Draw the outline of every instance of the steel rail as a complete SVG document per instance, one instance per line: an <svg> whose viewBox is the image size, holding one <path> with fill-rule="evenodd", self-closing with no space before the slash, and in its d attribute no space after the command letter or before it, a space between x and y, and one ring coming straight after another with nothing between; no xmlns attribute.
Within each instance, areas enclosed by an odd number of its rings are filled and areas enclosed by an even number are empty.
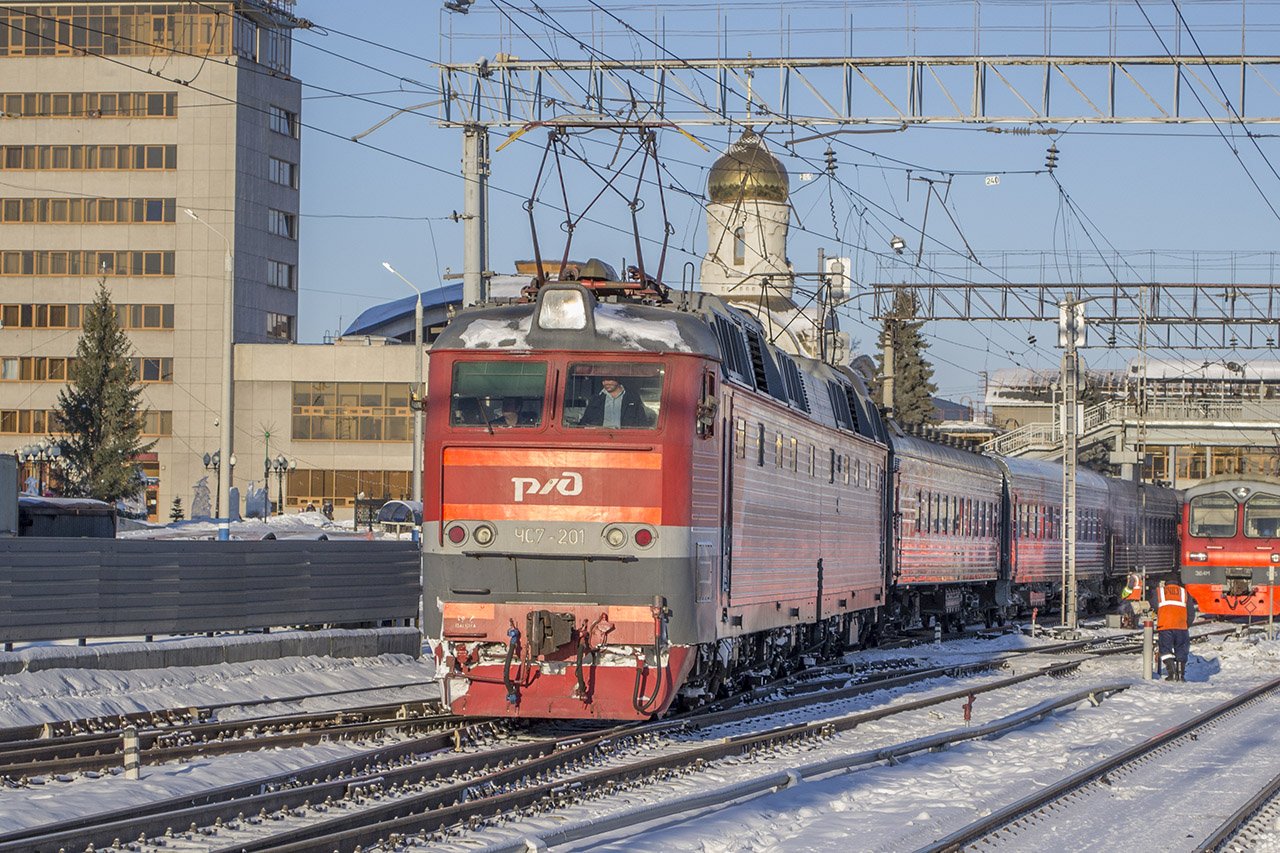
<svg viewBox="0 0 1280 853"><path fill-rule="evenodd" d="M200 756L213 756L313 744L327 740L351 739L391 730L412 731L457 725L463 719L450 714L429 715L356 722L336 722L330 717L328 725L316 725L299 730L274 733L254 732L252 726L243 727L230 738L217 737L173 746L155 745L141 750L140 757L144 767ZM99 745L111 747L111 751L41 758L21 757L0 764L0 777L16 778L110 769L122 765L122 740L117 737ZM228 734L228 726L218 728L218 734ZM165 736L181 734L181 732L166 732ZM40 754L39 750L27 750L26 753Z"/></svg>
<svg viewBox="0 0 1280 853"><path fill-rule="evenodd" d="M436 733L362 754L252 780L234 783L196 794L183 795L156 802L22 829L0 834L0 852L39 850L82 849L89 844L99 848L108 847L117 839L164 835L166 831L180 830L194 823L203 825L232 820L248 809L269 811L297 807L311 797L342 796L349 788L387 777L386 767L418 756L473 743L497 730L498 724L490 721L450 732ZM300 790L306 796L294 796Z"/></svg>
<svg viewBox="0 0 1280 853"><path fill-rule="evenodd" d="M839 718L791 725L772 730L725 738L714 743L568 778L529 782L532 773L542 780L601 759L602 741L577 743L533 764L503 770L470 782L388 803L370 809L263 838L217 849L217 853L269 850L280 853L365 847L394 835L437 831L451 826L475 824L487 818L535 805L549 798L577 797L580 793L764 749L821 738L852 729L861 724L963 698L980 689L995 690L1041 676L1058 674L1078 666L1080 662L1065 662L977 688L966 689L885 708L858 712ZM927 737L859 754L868 763L947 745L995 731L990 725ZM1005 728L1045 716L1054 709L1041 705L1007 718ZM1107 685L1083 690L1072 704L1090 696L1122 689L1128 685Z"/></svg>
<svg viewBox="0 0 1280 853"><path fill-rule="evenodd" d="M513 853L584 840L640 824L715 807L791 787L807 779L820 777L879 761L890 761L917 752L940 749L967 740L978 739L1005 732L1022 725L1040 720L1054 711L1088 700L1097 704L1105 697L1129 688L1129 684L1117 683L1084 689L1060 698L1046 701L978 727L932 735L902 744L837 757L769 774L685 799L642 805L608 817L594 817L590 823L567 827L534 836L526 836L513 843L486 848L487 853Z"/></svg>
<svg viewBox="0 0 1280 853"><path fill-rule="evenodd" d="M340 731L343 727L392 720L438 720L448 724L462 720L451 713L440 711L439 704L429 699L425 701L374 704L370 706L306 713L293 713L271 717L247 717L241 720L155 727L138 730L138 744L143 750L161 754L166 750L201 743L227 743L229 738L244 736L266 738L286 734L299 734L303 731ZM101 770L100 761L119 753L122 748L122 733L93 733L0 743L0 776L31 775L37 765L51 765L41 769L56 772L76 770L76 759L81 758L88 770ZM184 757L183 753L175 752L173 757Z"/></svg>
<svg viewBox="0 0 1280 853"><path fill-rule="evenodd" d="M1280 689L1280 677L1265 683L1119 753L1092 765L1070 776L998 810L920 849L916 853L948 853L961 850L971 842L976 841L1006 826L1027 814L1059 799L1077 789L1094 782L1115 769L1147 755L1166 744L1185 736L1226 714L1270 692Z"/></svg>
<svg viewBox="0 0 1280 853"><path fill-rule="evenodd" d="M418 680L387 685L355 688L248 700L185 706L180 708L154 709L70 720L58 720L12 727L0 728L0 746L11 742L75 736L79 733L98 734L113 733L117 735L130 725L158 729L202 723L211 719L222 710L345 695L356 693L430 686L434 682ZM411 701L433 701L428 699Z"/></svg>
<svg viewBox="0 0 1280 853"><path fill-rule="evenodd" d="M1277 774L1255 795L1222 823L1211 835L1196 848L1196 853L1215 853L1226 848L1240 832L1280 794L1280 774Z"/></svg>

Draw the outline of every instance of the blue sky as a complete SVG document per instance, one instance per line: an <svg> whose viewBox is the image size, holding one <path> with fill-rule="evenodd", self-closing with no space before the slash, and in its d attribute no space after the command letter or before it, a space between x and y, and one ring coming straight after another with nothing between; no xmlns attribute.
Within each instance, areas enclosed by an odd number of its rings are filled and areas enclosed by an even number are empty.
<svg viewBox="0 0 1280 853"><path fill-rule="evenodd" d="M1001 250L1068 250L1091 254L1093 243L1121 250L1271 250L1280 224L1248 177L1280 208L1280 149L1269 125L1255 125L1265 159L1236 131L1233 138L1248 173L1212 125L1060 127L1058 179L1091 225L1063 211L1057 186L1042 170L1049 136L994 134L970 127L934 125L893 133L840 137L838 183L798 178L822 160L826 139L795 146L801 159L789 157L778 131L766 136L792 174L793 204L803 228L793 230L789 253L797 268L812 269L818 249L853 256L861 276L875 275L872 252L885 253L889 235L903 235L911 255L918 245L926 194L920 176L951 181L947 205L964 238L934 201L929 211L926 248L941 265L961 263L964 241L991 264ZM528 0L479 0L468 16L446 13L437 2L338 3L333 0L300 0L296 12L317 25L296 35L293 71L304 83L300 339L311 342L341 330L368 306L409 293L380 263L387 259L424 290L438 285L444 270L461 271L462 225L447 218L462 207L461 133L436 127L431 108L401 115L364 138L367 147L347 141L399 109L435 100L436 60L468 62L506 50L527 58L582 58L588 53L555 25L613 57L653 56L655 48L580 0L539 3L550 17L542 19ZM608 9L684 57L716 55L840 55L897 54L1005 53L1040 53L1045 47L1045 15L1052 17L1052 51L1066 53L1161 54L1161 47L1134 2L857 2L740 0L720 4L612 2ZM1007 366L1057 366L1050 326L949 323L928 325L940 392L955 399L977 396L980 372ZM530 194L545 133L536 131L492 156L491 265L500 273L533 254L522 200ZM1241 14L1248 22L1245 50L1260 54L1276 43L1280 6L1270 0L1182 4L1184 13L1205 53L1241 51ZM681 266L705 248L704 220L696 199L669 190L666 199L675 234L666 279L678 283ZM658 142L672 182L697 192L719 150L706 153L674 131L663 131ZM629 233L586 225L574 235L574 257L597 255L614 263L635 254ZM875 333L856 300L844 323L864 351L873 350ZM611 159L617 138L599 131L574 143L597 163ZM540 215L539 236L545 254L558 255L563 243L557 219L548 208ZM1173 5L1143 0L1142 7L1173 46ZM1251 108L1280 116L1280 97L1260 81L1250 90ZM568 175L579 207L600 188L582 167ZM689 128L714 150L725 147L737 130ZM1133 352L1096 350L1086 356L1095 367L1119 367ZM598 218L625 225L630 217L625 207L605 201ZM1000 173L999 186L986 186L985 175ZM904 263L902 279L920 274ZM650 236L662 233L650 215ZM645 211L658 209L650 192Z"/></svg>

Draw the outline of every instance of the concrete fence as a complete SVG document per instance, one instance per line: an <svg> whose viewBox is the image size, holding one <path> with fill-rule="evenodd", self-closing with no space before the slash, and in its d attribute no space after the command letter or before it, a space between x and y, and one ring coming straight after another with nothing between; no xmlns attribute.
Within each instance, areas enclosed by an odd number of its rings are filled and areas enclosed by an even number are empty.
<svg viewBox="0 0 1280 853"><path fill-rule="evenodd" d="M179 541L29 538L0 539L0 642L195 633L289 626L350 625L417 618L421 592L419 551L414 543L367 541Z"/></svg>

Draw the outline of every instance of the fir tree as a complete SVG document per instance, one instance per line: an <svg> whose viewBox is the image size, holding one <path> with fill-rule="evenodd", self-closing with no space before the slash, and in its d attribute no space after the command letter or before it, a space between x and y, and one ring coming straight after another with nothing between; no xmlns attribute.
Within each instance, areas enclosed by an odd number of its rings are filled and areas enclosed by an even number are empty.
<svg viewBox="0 0 1280 853"><path fill-rule="evenodd" d="M874 384L877 401L883 401L882 390L885 372L884 352L888 341L892 339L894 355L892 368L893 384L893 409L896 420L903 425L921 425L936 422L932 400L937 388L933 380L933 368L923 355L929 344L921 333L923 322L915 319L918 309L916 295L902 288L896 292L892 308L885 318L880 340L876 380Z"/></svg>
<svg viewBox="0 0 1280 853"><path fill-rule="evenodd" d="M66 386L59 394L56 413L64 435L57 440L66 463L66 494L94 498L113 503L138 492L141 483L134 457L153 448L154 442L143 442L141 436L144 420L140 389L131 359L132 344L121 328L104 279L93 302L84 309L81 335Z"/></svg>
<svg viewBox="0 0 1280 853"><path fill-rule="evenodd" d="M184 520L185 516L181 496L175 496L172 502L169 517L172 522L176 523Z"/></svg>

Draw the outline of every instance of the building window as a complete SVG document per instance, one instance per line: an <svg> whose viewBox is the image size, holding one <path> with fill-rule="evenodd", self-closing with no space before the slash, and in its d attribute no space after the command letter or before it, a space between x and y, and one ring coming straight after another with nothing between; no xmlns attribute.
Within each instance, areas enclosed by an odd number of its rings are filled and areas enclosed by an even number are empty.
<svg viewBox="0 0 1280 853"><path fill-rule="evenodd" d="M171 330L174 326L173 306L158 304L131 304L116 306L117 317L123 328L131 330Z"/></svg>
<svg viewBox="0 0 1280 853"><path fill-rule="evenodd" d="M296 290L297 286L296 275L296 266L273 260L267 260L267 283L274 287L289 290Z"/></svg>
<svg viewBox="0 0 1280 853"><path fill-rule="evenodd" d="M297 114L276 105L270 105L269 112L270 130L294 138L299 138L299 126Z"/></svg>
<svg viewBox="0 0 1280 853"><path fill-rule="evenodd" d="M176 116L177 93L133 92L78 92L74 93L0 93L0 112L3 118L168 118ZM4 13L0 11L0 21L4 20Z"/></svg>
<svg viewBox="0 0 1280 853"><path fill-rule="evenodd" d="M172 372L172 358L162 357L153 358L149 357L132 358L133 365L138 381L145 383L169 383L173 381Z"/></svg>
<svg viewBox="0 0 1280 853"><path fill-rule="evenodd" d="M71 198L67 199L40 197L36 198L0 198L0 223L96 224L171 223L175 221L176 200L171 198Z"/></svg>
<svg viewBox="0 0 1280 853"><path fill-rule="evenodd" d="M266 324L266 335L271 338L288 341L293 341L293 330L294 316L272 312L268 312Z"/></svg>
<svg viewBox="0 0 1280 853"><path fill-rule="evenodd" d="M63 431L56 412L51 410L0 409L0 434L42 435L55 434Z"/></svg>
<svg viewBox="0 0 1280 853"><path fill-rule="evenodd" d="M111 56L169 56L176 52L207 56L226 56L232 53L232 20L240 19L219 8L197 4L91 4L75 5L42 5L0 10L0 56L20 57L43 56L71 56L83 53ZM241 39L241 30L237 27L235 52L254 60L257 52L254 39Z"/></svg>
<svg viewBox="0 0 1280 853"><path fill-rule="evenodd" d="M270 156L268 177L271 182L294 189L298 189L298 165Z"/></svg>
<svg viewBox="0 0 1280 853"><path fill-rule="evenodd" d="M294 382L293 387L292 438L302 440L350 441L409 441L412 420L408 396L408 384L386 383L326 383Z"/></svg>
<svg viewBox="0 0 1280 853"><path fill-rule="evenodd" d="M177 169L177 145L10 145L0 147L0 169L14 171L168 171Z"/></svg>
<svg viewBox="0 0 1280 853"><path fill-rule="evenodd" d="M332 501L335 507L354 506L355 499L362 494L368 498L408 499L412 494L410 471L359 470L315 470L299 469L288 473L286 480L285 504L290 507L297 506L304 507L309 503L319 510L325 501Z"/></svg>
<svg viewBox="0 0 1280 853"><path fill-rule="evenodd" d="M149 410L143 413L143 424L141 432L143 436L155 437L172 435L172 411L161 411Z"/></svg>
<svg viewBox="0 0 1280 853"><path fill-rule="evenodd" d="M87 276L91 277L152 276L172 277L174 273L174 251L80 251L41 250L37 251L0 251L0 276Z"/></svg>
<svg viewBox="0 0 1280 853"><path fill-rule="evenodd" d="M297 239L297 214L272 209L268 209L268 229L270 233L291 239Z"/></svg>
<svg viewBox="0 0 1280 853"><path fill-rule="evenodd" d="M743 227L739 227L734 230L733 263L737 266L741 266L745 264L745 231Z"/></svg>
<svg viewBox="0 0 1280 853"><path fill-rule="evenodd" d="M0 357L0 381L42 381L65 382L75 359L70 357L15 357Z"/></svg>

